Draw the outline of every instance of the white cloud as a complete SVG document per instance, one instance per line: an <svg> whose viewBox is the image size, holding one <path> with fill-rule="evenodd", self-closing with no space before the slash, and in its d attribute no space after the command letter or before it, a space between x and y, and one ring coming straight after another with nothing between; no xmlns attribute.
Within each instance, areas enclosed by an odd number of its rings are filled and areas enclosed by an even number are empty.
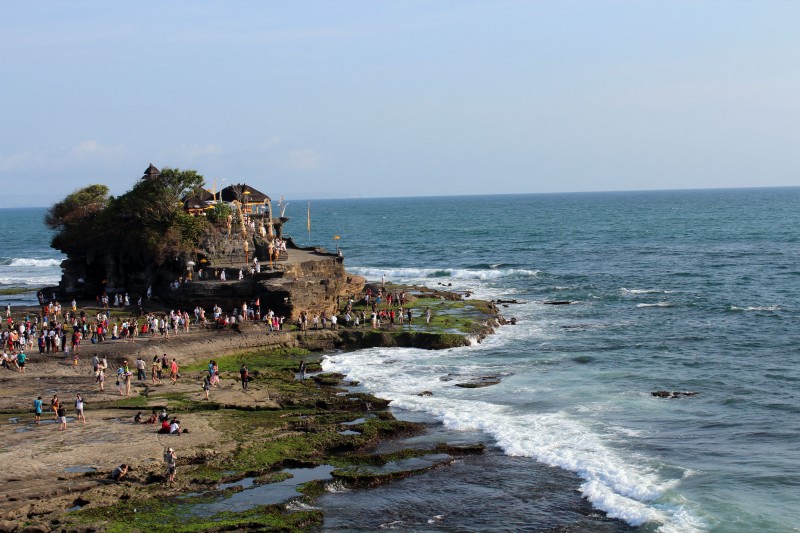
<svg viewBox="0 0 800 533"><path fill-rule="evenodd" d="M261 143L257 145L259 151L267 151L277 146L282 143L282 137L278 135L273 135Z"/></svg>
<svg viewBox="0 0 800 533"><path fill-rule="evenodd" d="M319 153L314 150L306 148L296 149L288 152L288 167L298 170L314 170L319 168L321 157Z"/></svg>
<svg viewBox="0 0 800 533"><path fill-rule="evenodd" d="M105 146L95 140L87 140L71 147L58 147L36 151L29 150L7 155L0 156L0 172L7 172L29 170L44 170L48 171L61 170L91 161L99 161L105 163L113 162L126 154L126 150L122 145L112 146Z"/></svg>
<svg viewBox="0 0 800 533"><path fill-rule="evenodd" d="M208 144L204 145L182 145L179 151L183 157L192 158L218 154L222 153L222 149L218 145L212 144Z"/></svg>
<svg viewBox="0 0 800 533"><path fill-rule="evenodd" d="M105 146L95 140L86 140L71 149L67 159L83 161L87 159L111 159L124 154L125 150L123 146Z"/></svg>
<svg viewBox="0 0 800 533"><path fill-rule="evenodd" d="M0 156L0 172L10 172L19 169L28 168L35 159L33 152L21 152L19 153Z"/></svg>

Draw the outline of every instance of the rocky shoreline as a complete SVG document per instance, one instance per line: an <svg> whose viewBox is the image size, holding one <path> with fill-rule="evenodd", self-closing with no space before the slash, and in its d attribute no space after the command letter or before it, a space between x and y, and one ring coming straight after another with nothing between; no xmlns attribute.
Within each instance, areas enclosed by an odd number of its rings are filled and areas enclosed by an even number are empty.
<svg viewBox="0 0 800 533"><path fill-rule="evenodd" d="M0 375L3 448L0 454L0 468L4 472L0 493L0 531L148 531L305 530L321 523L321 512L312 509L287 511L285 504L255 505L245 511L186 516L186 509L209 501L224 502L231 494L246 490L244 486L278 483L289 475L284 468L331 466L330 478L354 487L372 486L416 473L417 468L389 475L367 472L363 465L377 465L402 458L480 453L483 447L441 447L435 451L410 449L387 456L370 454L379 441L425 431L423 425L398 421L386 409L388 402L341 388L343 376L319 374L319 361L324 351L372 346L403 346L441 348L465 345L492 332L502 320L492 303L469 303L452 300L468 317L470 334L450 328L403 328L270 332L260 323L245 323L236 329L199 329L167 339L150 336L83 346L77 367L57 355L30 354L25 374L3 368ZM111 365L140 356L146 361L164 353L180 362L182 375L177 384L152 384L150 378L135 384L130 398L120 397L111 380L103 393L98 391L88 362L94 353L107 356ZM40 425L32 424L32 400L41 395L46 404L57 393L73 415L72 403L79 392L86 399L86 425L69 420L67 431L58 431L52 415L45 412ZM188 432L180 435L159 435L153 425L133 423L134 414L164 408L177 417ZM218 361L221 383L206 400L201 384L208 359ZM174 447L179 458L176 484L165 484L162 457L166 447ZM123 463L130 464L130 473L119 484L109 479L112 469ZM238 368L246 362L254 379L246 391L240 386ZM312 481L302 487L309 503L328 481ZM299 380L295 374L301 360L306 362L310 379ZM445 458L430 463L430 469L448 462Z"/></svg>

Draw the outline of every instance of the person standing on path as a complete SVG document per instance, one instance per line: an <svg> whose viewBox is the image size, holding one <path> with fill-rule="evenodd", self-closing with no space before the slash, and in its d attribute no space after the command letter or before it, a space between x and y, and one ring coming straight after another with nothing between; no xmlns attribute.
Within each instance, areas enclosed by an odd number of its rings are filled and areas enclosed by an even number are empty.
<svg viewBox="0 0 800 533"><path fill-rule="evenodd" d="M166 464L166 475L168 483L174 483L177 467L177 457L174 449L170 447L164 454L164 460Z"/></svg>
<svg viewBox="0 0 800 533"><path fill-rule="evenodd" d="M18 372L25 373L25 366L27 355L23 352L25 351L20 350L20 351L17 355L17 360Z"/></svg>
<svg viewBox="0 0 800 533"><path fill-rule="evenodd" d="M56 396L55 394L51 400L51 408L54 414L55 420L58 420L58 411L60 404L57 394Z"/></svg>
<svg viewBox="0 0 800 533"><path fill-rule="evenodd" d="M81 394L77 394L75 403L76 415L76 420L82 421L80 422L85 425L86 420L84 414L84 401Z"/></svg>
<svg viewBox="0 0 800 533"><path fill-rule="evenodd" d="M426 324L430 324L432 314L430 308L426 308Z"/></svg>
<svg viewBox="0 0 800 533"><path fill-rule="evenodd" d="M43 410L43 401L41 395L33 402L34 408L34 420L36 425L40 424L41 415Z"/></svg>
<svg viewBox="0 0 800 533"><path fill-rule="evenodd" d="M146 381L146 364L144 360L139 355L136 360L137 376L137 381Z"/></svg>
<svg viewBox="0 0 800 533"><path fill-rule="evenodd" d="M66 409L63 405L59 405L59 406L56 412L57 418L60 424L58 429L59 431L68 429L67 428L66 413Z"/></svg>
<svg viewBox="0 0 800 533"><path fill-rule="evenodd" d="M205 375L202 387L205 393L206 399L207 400L209 400L209 391L211 386L210 382L210 378L209 375Z"/></svg>
<svg viewBox="0 0 800 533"><path fill-rule="evenodd" d="M246 366L247 365L242 365L241 369L240 370L240 375L242 384L242 388L243 390L247 390L248 389L249 377L249 371Z"/></svg>

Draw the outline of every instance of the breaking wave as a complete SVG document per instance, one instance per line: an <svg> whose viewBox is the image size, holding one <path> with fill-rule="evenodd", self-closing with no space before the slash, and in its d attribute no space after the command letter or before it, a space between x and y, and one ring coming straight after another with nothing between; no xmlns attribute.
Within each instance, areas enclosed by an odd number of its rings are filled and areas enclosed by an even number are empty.
<svg viewBox="0 0 800 533"><path fill-rule="evenodd" d="M778 305L774 305L770 306L751 306L745 307L731 306L730 309L732 311L778 311L782 310L782 307Z"/></svg>
<svg viewBox="0 0 800 533"><path fill-rule="evenodd" d="M60 267L62 260L60 259L45 259L23 258L9 258L0 260L0 265L14 267Z"/></svg>
<svg viewBox="0 0 800 533"><path fill-rule="evenodd" d="M348 267L348 270L356 274L363 276L369 280L380 280L384 275L387 280L398 281L419 280L441 278L448 278L454 280L489 280L507 278L535 278L540 274L540 270L509 268L469 269L454 269L450 268L440 269L408 268L390 268L384 269L373 267Z"/></svg>
<svg viewBox="0 0 800 533"><path fill-rule="evenodd" d="M658 467L642 456L621 453L609 446L605 437L564 411L521 413L504 405L452 393L452 387L429 371L428 354L421 350L397 349L391 352L392 357L397 356L402 363L389 368L381 362L388 356L386 351L375 349L326 357L323 362L323 370L344 373L366 385L373 394L391 400L396 408L429 413L449 428L458 431L480 431L489 434L506 455L528 457L542 463L576 473L582 480L579 491L597 508L634 526L649 524L656 525L661 532L690 532L704 530L703 523L686 508L689 502L675 503L672 496L681 479L665 479L660 475ZM433 396L423 398L416 393L421 390L432 390Z"/></svg>

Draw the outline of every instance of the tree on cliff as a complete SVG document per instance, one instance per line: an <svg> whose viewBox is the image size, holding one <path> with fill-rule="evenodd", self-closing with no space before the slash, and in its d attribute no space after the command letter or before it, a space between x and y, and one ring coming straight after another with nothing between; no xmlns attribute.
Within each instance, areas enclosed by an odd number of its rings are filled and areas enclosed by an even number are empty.
<svg viewBox="0 0 800 533"><path fill-rule="evenodd" d="M53 205L47 212L45 216L45 224L56 232L52 242L52 246L67 253L76 246L83 246L86 240L93 232L98 216L105 210L109 203L108 186L96 184L82 188L70 194L63 200Z"/></svg>
<svg viewBox="0 0 800 533"><path fill-rule="evenodd" d="M46 224L56 232L52 242L53 247L63 251L72 258L85 257L112 257L126 272L147 271L166 262L175 262L175 266L192 256L206 233L208 223L204 217L193 217L184 212L181 200L185 195L197 192L204 184L203 176L192 170L165 168L153 179L139 180L132 189L118 197L109 197L107 187L103 185L92 185L74 192L50 208L45 217Z"/></svg>
<svg viewBox="0 0 800 533"><path fill-rule="evenodd" d="M207 223L202 217L193 217L184 212L181 200L184 196L193 194L203 187L204 177L193 170L182 170L164 167L157 179L141 180L128 192L110 202L104 214L108 221L108 227L115 228L114 243L118 246L124 246L128 253L139 257L145 262L153 261L159 266L167 260L184 257L193 253L206 231Z"/></svg>

